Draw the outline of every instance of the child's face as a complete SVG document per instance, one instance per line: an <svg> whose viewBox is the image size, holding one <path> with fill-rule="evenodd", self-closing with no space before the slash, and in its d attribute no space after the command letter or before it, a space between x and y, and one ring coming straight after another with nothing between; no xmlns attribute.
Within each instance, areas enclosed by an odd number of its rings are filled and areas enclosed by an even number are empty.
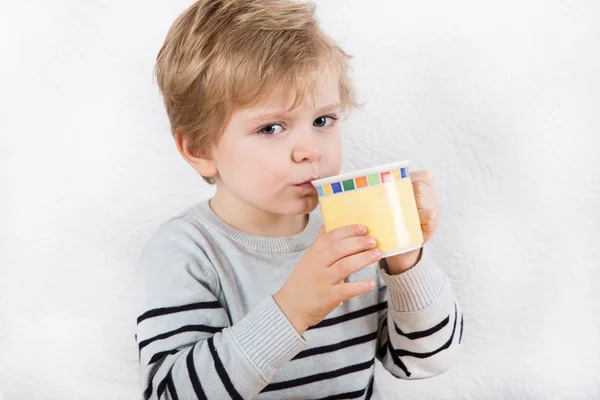
<svg viewBox="0 0 600 400"><path fill-rule="evenodd" d="M314 109L310 97L303 99L303 103L291 111L287 112L293 102L294 92L290 90L282 90L275 92L263 103L249 108L236 110L228 122L221 140L213 153L215 166L220 174L216 181L219 196L229 196L250 206L275 214L303 214L311 211L318 205L318 196L310 181L339 173L342 156L340 132L336 118L340 117L339 79L336 73L324 72L321 76L314 99Z"/></svg>

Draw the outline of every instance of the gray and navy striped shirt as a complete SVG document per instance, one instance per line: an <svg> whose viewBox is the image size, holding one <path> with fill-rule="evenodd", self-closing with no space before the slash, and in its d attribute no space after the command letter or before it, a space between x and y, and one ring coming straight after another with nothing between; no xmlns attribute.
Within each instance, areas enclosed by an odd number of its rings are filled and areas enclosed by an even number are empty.
<svg viewBox="0 0 600 400"><path fill-rule="evenodd" d="M314 242L322 222L318 208L311 213L305 230L298 235L278 238L260 237L236 230L213 213L207 199L196 204L160 226L144 248L137 276L137 340L139 352L142 390L146 399L380 399L374 375L374 362L378 359L389 372L400 379L414 379L434 376L448 369L456 357L462 338L463 321L461 309L444 274L433 262L426 247L418 264L404 274L389 276L377 262L350 276L349 281L375 278L378 285L374 290L344 302L321 322L299 335L271 297L284 283L306 249Z"/></svg>

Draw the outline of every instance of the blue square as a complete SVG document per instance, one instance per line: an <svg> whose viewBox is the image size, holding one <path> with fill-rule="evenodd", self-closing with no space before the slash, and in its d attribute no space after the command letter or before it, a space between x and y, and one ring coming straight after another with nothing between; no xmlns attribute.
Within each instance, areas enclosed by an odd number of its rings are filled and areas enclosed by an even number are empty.
<svg viewBox="0 0 600 400"><path fill-rule="evenodd" d="M401 176L402 178L406 178L408 176L407 169L408 168L401 168Z"/></svg>
<svg viewBox="0 0 600 400"><path fill-rule="evenodd" d="M323 188L320 186L318 186L317 189L320 197L323 197L324 195Z"/></svg>
<svg viewBox="0 0 600 400"><path fill-rule="evenodd" d="M340 182L334 182L336 183L331 183L332 189L334 194L342 192L342 187Z"/></svg>

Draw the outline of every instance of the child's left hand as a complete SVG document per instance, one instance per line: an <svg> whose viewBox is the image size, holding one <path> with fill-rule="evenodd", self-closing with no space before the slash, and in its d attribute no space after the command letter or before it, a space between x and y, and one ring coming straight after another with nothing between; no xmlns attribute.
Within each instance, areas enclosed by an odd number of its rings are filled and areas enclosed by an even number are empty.
<svg viewBox="0 0 600 400"><path fill-rule="evenodd" d="M410 175L424 239L423 245L432 237L437 227L439 221L440 205L436 197L433 185L431 173L426 170L412 171ZM392 275L402 273L413 267L420 260L422 248L410 252L386 258L388 269L388 273Z"/></svg>

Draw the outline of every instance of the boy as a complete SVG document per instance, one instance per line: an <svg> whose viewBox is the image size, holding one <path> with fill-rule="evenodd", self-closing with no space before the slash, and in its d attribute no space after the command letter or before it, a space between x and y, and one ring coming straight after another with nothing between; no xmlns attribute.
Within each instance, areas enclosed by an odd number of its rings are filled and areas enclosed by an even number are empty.
<svg viewBox="0 0 600 400"><path fill-rule="evenodd" d="M375 358L397 378L412 379L434 376L446 370L455 358L462 334L462 314L447 280L425 251L415 251L383 260L362 226L350 226L324 233L312 180L337 174L341 165L341 143L338 122L342 112L355 106L353 91L347 75L349 57L319 29L311 6L283 0L200 0L183 13L172 26L157 59L157 76L179 153L205 180L216 185L215 197L197 203L161 226L145 246L139 270L137 336L145 399L339 399L380 397L373 378ZM425 240L429 239L437 224L439 208L428 174L422 171L412 174Z"/></svg>

